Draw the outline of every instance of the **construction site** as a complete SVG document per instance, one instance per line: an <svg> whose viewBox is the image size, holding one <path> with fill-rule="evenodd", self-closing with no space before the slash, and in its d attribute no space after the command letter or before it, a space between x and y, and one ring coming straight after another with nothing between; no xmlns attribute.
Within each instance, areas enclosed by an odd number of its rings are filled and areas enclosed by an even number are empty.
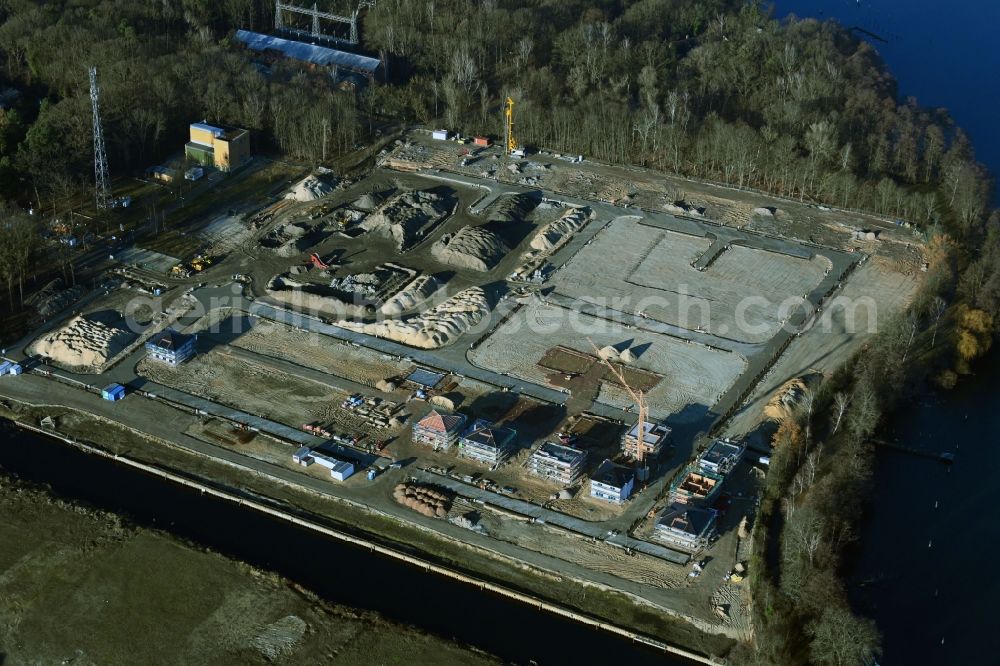
<svg viewBox="0 0 1000 666"><path fill-rule="evenodd" d="M505 109L508 133L497 146L443 132L409 131L386 143L370 170L349 176L324 169L283 178L210 207L183 231L183 253L163 239L128 251L122 272L68 309L63 306L7 357L20 354L60 390L91 391L112 381L123 385L139 430L147 402L185 413L184 437L241 457L252 470L279 470L334 496L542 569L562 563L573 577L624 591L708 631L742 639L750 633L744 577L758 483L767 470L767 448L757 434L768 401L788 380L830 371L863 343L871 317L887 317L913 294L924 251L910 231L882 220L603 164L544 151L527 154L512 136L513 101ZM174 365L144 354L142 343L168 328L197 338L195 357ZM822 308L842 294L874 305L874 309ZM713 444L725 436L736 442L733 463ZM852 232L860 227L880 230L876 241ZM822 314L831 325L810 326Z"/></svg>

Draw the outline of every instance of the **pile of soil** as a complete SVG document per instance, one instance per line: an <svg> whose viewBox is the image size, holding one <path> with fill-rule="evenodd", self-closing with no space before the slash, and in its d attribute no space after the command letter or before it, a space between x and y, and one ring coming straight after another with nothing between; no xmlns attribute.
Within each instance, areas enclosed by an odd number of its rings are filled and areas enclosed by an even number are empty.
<svg viewBox="0 0 1000 666"><path fill-rule="evenodd" d="M451 505L452 499L451 493L435 486L412 483L401 483L394 488L393 497L396 502L412 509L425 516L442 518L446 516Z"/></svg>
<svg viewBox="0 0 1000 666"><path fill-rule="evenodd" d="M44 320L50 319L81 298L86 290L82 285L66 288L62 278L57 278L46 285L27 300L27 303L35 308L39 316Z"/></svg>
<svg viewBox="0 0 1000 666"><path fill-rule="evenodd" d="M496 266L499 262L510 250L497 235L484 228L466 226L453 236L445 235L432 246L432 255L441 262L453 266L483 272L487 272Z"/></svg>
<svg viewBox="0 0 1000 666"><path fill-rule="evenodd" d="M388 320L366 323L351 321L337 321L336 325L372 336L380 337L421 349L436 349L451 344L464 333L476 325L490 313L490 306L485 293L480 287L471 287L455 295L432 309L405 321L401 320Z"/></svg>
<svg viewBox="0 0 1000 666"><path fill-rule="evenodd" d="M407 249L426 234L448 214L447 202L443 196L429 191L413 191L401 193L390 198L373 211L360 225L363 230L377 233L395 242L398 252Z"/></svg>
<svg viewBox="0 0 1000 666"><path fill-rule="evenodd" d="M536 197L525 194L514 194L499 197L490 207L487 217L489 221L510 222L524 220L527 216L537 205Z"/></svg>
<svg viewBox="0 0 1000 666"><path fill-rule="evenodd" d="M62 327L45 335L32 346L32 353L44 355L59 365L75 368L99 369L135 340L138 335L121 326L78 316Z"/></svg>
<svg viewBox="0 0 1000 666"><path fill-rule="evenodd" d="M585 225L590 217L590 209L582 208L571 208L557 220L543 227L531 241L531 247L545 254L550 254L563 244L576 232Z"/></svg>
<svg viewBox="0 0 1000 666"><path fill-rule="evenodd" d="M416 278L400 291L387 300L381 307L381 312L386 315L393 316L399 315L414 308L428 299L439 288L439 283L433 276L423 275Z"/></svg>
<svg viewBox="0 0 1000 666"><path fill-rule="evenodd" d="M795 410L808 389L804 381L800 378L793 378L781 386L770 399L764 409L764 416L775 421L781 421L792 416Z"/></svg>

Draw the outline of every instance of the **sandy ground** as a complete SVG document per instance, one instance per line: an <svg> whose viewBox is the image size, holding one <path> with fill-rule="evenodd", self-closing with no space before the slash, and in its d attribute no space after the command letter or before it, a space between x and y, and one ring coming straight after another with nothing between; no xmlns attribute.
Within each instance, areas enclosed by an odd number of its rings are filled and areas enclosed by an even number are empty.
<svg viewBox="0 0 1000 666"><path fill-rule="evenodd" d="M329 604L294 588L279 577L211 552L196 550L164 534L130 526L117 517L57 501L43 492L14 487L0 476L0 618L0 644L6 664L58 663L103 664L122 663L288 664L321 662L326 664L391 663L477 664L494 663L487 657L406 627L389 623L375 615Z"/></svg>
<svg viewBox="0 0 1000 666"><path fill-rule="evenodd" d="M255 318L243 334L235 338L231 344L254 352L285 359L304 366L313 368L372 387L381 380L402 375L410 368L410 364L394 357L376 352L364 347L355 347L329 337L303 331L263 319Z"/></svg>
<svg viewBox="0 0 1000 666"><path fill-rule="evenodd" d="M487 511L483 518L482 525L492 536L538 552L545 552L556 557L590 568L648 585L663 588L678 588L684 583L686 574L684 568L640 553L630 556L622 549L601 542L575 536L557 529L547 528L540 529Z"/></svg>
<svg viewBox="0 0 1000 666"><path fill-rule="evenodd" d="M217 350L196 356L180 366L172 367L154 361L142 360L137 367L138 374L156 382L297 428L325 415L331 403L343 398L343 394L323 385L264 368L230 356L223 357Z"/></svg>
<svg viewBox="0 0 1000 666"><path fill-rule="evenodd" d="M726 427L728 434L741 434L752 430L761 417L769 397L791 378L815 372L826 374L833 371L850 357L858 348L861 342L908 303L917 289L917 284L912 277L898 271L896 263L891 259L876 257L867 261L851 275L837 296L844 305L827 307L822 313L818 324L794 340L779 360L758 386L751 398Z"/></svg>
<svg viewBox="0 0 1000 666"><path fill-rule="evenodd" d="M664 379L648 394L650 413L663 418L689 405L711 406L745 368L745 360L737 354L715 350L665 335L625 328L611 322L573 313L563 308L534 301L526 305L513 317L470 353L470 358L479 366L541 384L546 384L546 372L536 365L549 348L561 345L592 354L588 336L599 347L628 344L638 358L633 366L663 375ZM619 402L614 393L606 393L605 398Z"/></svg>
<svg viewBox="0 0 1000 666"><path fill-rule="evenodd" d="M723 252L702 272L691 265L712 246L712 239L685 235L638 223L632 218L618 218L591 243L575 255L552 279L559 294L629 313L644 311L650 318L692 330L700 327L718 335L748 342L763 342L773 336L780 326L779 306L785 299L804 296L821 282L829 262L820 256L809 260L733 245Z"/></svg>

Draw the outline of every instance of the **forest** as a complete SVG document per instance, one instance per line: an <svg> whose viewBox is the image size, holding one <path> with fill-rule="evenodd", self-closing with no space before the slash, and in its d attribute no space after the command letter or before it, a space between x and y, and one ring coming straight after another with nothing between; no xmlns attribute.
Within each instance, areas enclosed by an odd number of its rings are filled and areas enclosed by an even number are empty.
<svg viewBox="0 0 1000 666"><path fill-rule="evenodd" d="M833 22L773 18L762 3L736 0L382 0L362 13L362 49L384 60L383 80L356 92L339 91L325 75L288 64L265 68L231 39L236 28L271 31L274 4L263 0L0 0L0 91L17 90L17 100L0 108L0 274L4 300L12 306L43 247L24 208L33 204L56 211L57 202L86 196L93 180L91 122L87 66L99 68L102 109L112 175L132 175L176 152L192 119L248 127L257 152L315 164L322 161L322 144L340 154L367 140L373 124L446 126L464 133L501 133L500 101L509 95L517 101L516 134L523 144L693 177L912 222L928 239L928 271L915 301L844 368L807 397L799 414L774 434L775 452L759 520L764 525L752 566L757 640L736 657L749 663L863 663L878 655L878 634L871 622L852 614L840 577L870 482L872 452L866 442L888 413L928 386L952 387L991 346L1000 318L1000 219L990 210L994 181L946 110L922 108L915 99L900 99L896 83L873 47Z"/></svg>

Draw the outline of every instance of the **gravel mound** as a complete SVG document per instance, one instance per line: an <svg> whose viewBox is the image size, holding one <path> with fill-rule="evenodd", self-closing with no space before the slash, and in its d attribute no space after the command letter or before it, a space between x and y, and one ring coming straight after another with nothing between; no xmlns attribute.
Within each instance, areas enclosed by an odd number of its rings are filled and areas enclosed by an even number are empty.
<svg viewBox="0 0 1000 666"><path fill-rule="evenodd" d="M537 202L534 197L524 194L514 194L502 196L494 202L491 206L487 216L488 220L503 222L521 221L537 206Z"/></svg>
<svg viewBox="0 0 1000 666"><path fill-rule="evenodd" d="M399 251L404 251L425 235L448 214L445 198L435 193L424 191L403 192L388 199L371 213L360 225L363 230L377 233L394 241Z"/></svg>
<svg viewBox="0 0 1000 666"><path fill-rule="evenodd" d="M441 262L452 266L484 272L491 270L510 250L496 234L483 228L466 226L453 236L447 235L443 237L432 246L432 255Z"/></svg>
<svg viewBox="0 0 1000 666"><path fill-rule="evenodd" d="M321 180L313 175L309 175L297 184L286 194L285 198L301 202L307 202L316 200L333 192L334 190L333 186L326 182Z"/></svg>

